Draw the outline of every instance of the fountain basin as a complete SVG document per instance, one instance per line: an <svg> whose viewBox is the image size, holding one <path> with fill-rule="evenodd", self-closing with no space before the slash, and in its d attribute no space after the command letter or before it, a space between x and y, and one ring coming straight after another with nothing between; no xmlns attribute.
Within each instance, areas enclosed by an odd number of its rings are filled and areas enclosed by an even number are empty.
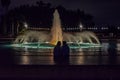
<svg viewBox="0 0 120 80"><path fill-rule="evenodd" d="M33 42L35 43L23 43L25 44L21 43L11 44L7 44L3 45L4 47L9 48L19 48L17 49L22 48L27 48L30 49L28 48L35 49L45 49L43 50L49 49L53 49L54 47L54 45L52 45L47 42L43 43L42 41L42 43L38 42ZM99 48L102 46L100 44L88 43L79 43L75 44L77 43L70 43L72 42L68 43L68 47L69 46L71 50L74 49L80 49L89 48L87 49L92 48Z"/></svg>

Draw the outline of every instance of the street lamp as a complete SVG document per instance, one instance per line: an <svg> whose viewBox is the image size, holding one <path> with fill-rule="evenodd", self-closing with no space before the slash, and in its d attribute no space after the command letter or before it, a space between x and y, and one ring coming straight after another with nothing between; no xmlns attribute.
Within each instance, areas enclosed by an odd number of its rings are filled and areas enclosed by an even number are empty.
<svg viewBox="0 0 120 80"><path fill-rule="evenodd" d="M83 27L83 26L80 22L79 28L80 26L80 31L82 31Z"/></svg>
<svg viewBox="0 0 120 80"><path fill-rule="evenodd" d="M28 25L25 21L24 26L27 30L28 26Z"/></svg>

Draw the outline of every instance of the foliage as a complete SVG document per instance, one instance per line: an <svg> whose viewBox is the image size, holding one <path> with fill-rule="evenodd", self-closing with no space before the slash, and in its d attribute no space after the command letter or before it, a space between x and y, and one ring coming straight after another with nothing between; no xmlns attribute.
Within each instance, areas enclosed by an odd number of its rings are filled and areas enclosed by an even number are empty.
<svg viewBox="0 0 120 80"><path fill-rule="evenodd" d="M50 28L52 25L53 15L53 11L54 13L55 9L59 9L57 10L59 11L62 25L62 27L68 27L70 28L75 27L79 27L80 22L81 23L85 26L93 26L94 24L93 20L93 16L89 15L91 14L86 14L85 12L80 10L81 9L73 10L69 10L60 5L56 7L51 7L53 6L49 3L45 3L41 1L39 1L35 3L37 4L35 5L30 6L28 5L23 5L19 7L17 7L11 10L6 14L7 18L7 21L6 21L8 29L8 31L13 24L16 29L17 29L17 25L18 23L20 27L20 31L22 30L24 25L22 24L25 22L27 22L30 28L31 27L35 27L35 28L39 27ZM10 0L0 0L2 1L2 5L4 6L8 6L10 4Z"/></svg>
<svg viewBox="0 0 120 80"><path fill-rule="evenodd" d="M11 0L1 0L1 3L3 7L7 7L8 8L11 2Z"/></svg>

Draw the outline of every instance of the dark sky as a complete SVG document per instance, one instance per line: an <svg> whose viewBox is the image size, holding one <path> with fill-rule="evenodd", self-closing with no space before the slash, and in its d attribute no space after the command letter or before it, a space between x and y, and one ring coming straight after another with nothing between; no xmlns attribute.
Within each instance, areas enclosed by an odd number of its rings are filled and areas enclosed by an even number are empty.
<svg viewBox="0 0 120 80"><path fill-rule="evenodd" d="M55 6L56 5L60 5L60 4L67 8L68 9L76 9L78 8L85 11L85 13L89 13L94 16L94 21L98 24L120 24L120 0L41 0L45 2L49 2L51 3ZM39 1L37 0L11 0L12 2L10 6L12 8L16 6L20 6L19 5L30 3L28 4L35 4L36 1Z"/></svg>

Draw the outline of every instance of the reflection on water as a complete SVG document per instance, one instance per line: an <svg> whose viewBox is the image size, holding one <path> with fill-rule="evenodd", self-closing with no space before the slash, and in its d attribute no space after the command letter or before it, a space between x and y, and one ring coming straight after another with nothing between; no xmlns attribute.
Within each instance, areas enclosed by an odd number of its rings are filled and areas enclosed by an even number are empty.
<svg viewBox="0 0 120 80"><path fill-rule="evenodd" d="M53 57L51 56L15 56L16 64L29 65L53 65L54 64L53 59Z"/></svg>
<svg viewBox="0 0 120 80"><path fill-rule="evenodd" d="M93 52L80 52L76 53L76 55L70 55L69 58L69 64L72 65L105 65L112 64L113 66L113 63L118 64L120 64L120 56L112 57L107 55L90 55L92 54L94 54L94 52ZM15 63L21 65L55 65L55 63L53 59L53 55L16 55L15 58ZM99 54L99 52L95 52L98 54ZM48 54L50 53L45 53L47 54ZM88 53L91 54L89 55L88 54ZM43 54L44 54L44 53L40 53ZM33 54L35 54L34 52ZM87 55L85 55L86 53ZM80 55L77 55L78 54Z"/></svg>
<svg viewBox="0 0 120 80"><path fill-rule="evenodd" d="M70 64L74 64L72 65L77 64L84 64L84 56L70 56ZM82 51L81 54L82 55L84 55Z"/></svg>
<svg viewBox="0 0 120 80"><path fill-rule="evenodd" d="M36 53L24 52L17 52L15 53L19 55L15 55L15 62L16 64L29 65L53 65L54 64L53 57L54 56L50 55L51 53ZM50 54L48 55L46 54Z"/></svg>
<svg viewBox="0 0 120 80"><path fill-rule="evenodd" d="M111 51L113 52L109 51L108 50L109 44L107 41L106 43L102 43L102 48L98 49L88 49L71 50L71 52L69 58L69 65L106 65L113 64L111 65L118 64L119 66L120 62L120 51L119 53L120 48L120 44L117 44L117 49L118 51L117 52ZM10 60L13 59L14 59L14 63L20 65L56 65L54 61L53 54L54 53L50 50L47 51L49 52L43 52L39 50L35 50L34 48L34 50L25 48L25 51L23 51L23 50L19 48L19 50L9 49L0 48L1 55L0 59L0 63L8 63L6 62L11 63ZM116 53L117 55L117 56L112 54L112 53ZM12 55L12 59L11 57Z"/></svg>
<svg viewBox="0 0 120 80"><path fill-rule="evenodd" d="M30 64L30 60L29 57L25 56L23 56L19 59L21 60L20 63L21 64ZM16 58L16 60L17 60L17 59Z"/></svg>

